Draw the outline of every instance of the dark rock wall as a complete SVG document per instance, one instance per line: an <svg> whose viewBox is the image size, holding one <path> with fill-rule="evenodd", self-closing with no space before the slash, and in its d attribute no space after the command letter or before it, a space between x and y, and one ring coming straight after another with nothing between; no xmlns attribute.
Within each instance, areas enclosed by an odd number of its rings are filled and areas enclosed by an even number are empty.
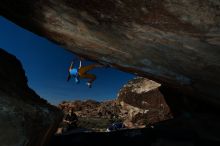
<svg viewBox="0 0 220 146"><path fill-rule="evenodd" d="M27 82L27 78L25 77L25 73L20 62L15 57L0 49L0 146L41 146L45 145L51 136L55 131L58 125L62 118L62 113L55 107L47 103L47 101L40 98L33 90L28 87Z"/></svg>

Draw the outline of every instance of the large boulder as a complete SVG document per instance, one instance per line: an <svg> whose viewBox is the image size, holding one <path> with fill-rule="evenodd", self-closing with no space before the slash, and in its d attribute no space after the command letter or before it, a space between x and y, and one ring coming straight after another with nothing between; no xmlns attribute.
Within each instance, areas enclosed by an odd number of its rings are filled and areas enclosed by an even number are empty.
<svg viewBox="0 0 220 146"><path fill-rule="evenodd" d="M151 124L155 124L155 123L170 119L172 118L172 114L169 107L166 102L163 95L159 90L160 84L153 81L145 78L138 77L132 80L131 80L121 88L118 94L117 101L121 104L122 108L121 111L125 117L124 117L126 125L132 127L139 126L143 125L143 126Z"/></svg>
<svg viewBox="0 0 220 146"><path fill-rule="evenodd" d="M125 71L138 74L158 81L170 87L177 89L188 96L192 96L198 100L209 102L217 107L220 103L219 97L220 93L220 4L219 0L122 0L45 0L41 1L31 0L1 0L0 10L0 14L21 26L60 44L70 51L90 59L106 63Z"/></svg>
<svg viewBox="0 0 220 146"><path fill-rule="evenodd" d="M51 105L45 100L40 98L33 90L28 87L27 82L27 78L25 77L25 73L20 62L13 56L4 51L5 50L0 49L0 111L0 146L42 146L46 144L52 135L55 131L58 125L62 118L62 113L55 107Z"/></svg>

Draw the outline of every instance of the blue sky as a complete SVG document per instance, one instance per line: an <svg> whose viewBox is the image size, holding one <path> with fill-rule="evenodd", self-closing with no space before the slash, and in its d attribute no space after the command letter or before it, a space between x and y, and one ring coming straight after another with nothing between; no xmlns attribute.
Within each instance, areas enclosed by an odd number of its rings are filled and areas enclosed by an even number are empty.
<svg viewBox="0 0 220 146"><path fill-rule="evenodd" d="M92 88L87 88L85 80L81 80L80 84L76 85L73 79L69 82L66 81L67 75L67 71L71 61L74 57L73 54L56 44L55 44L44 38L34 34L20 27L0 16L0 48L2 48L8 52L14 55L21 61L27 77L29 86L33 89L42 97L48 100L51 104L56 104L64 100L87 99L101 100L105 100L112 99L116 97L119 90L128 80L133 78L134 75L123 72L110 68L96 68L90 72L96 74L97 78L94 83ZM84 61L83 64L90 64L93 62Z"/></svg>

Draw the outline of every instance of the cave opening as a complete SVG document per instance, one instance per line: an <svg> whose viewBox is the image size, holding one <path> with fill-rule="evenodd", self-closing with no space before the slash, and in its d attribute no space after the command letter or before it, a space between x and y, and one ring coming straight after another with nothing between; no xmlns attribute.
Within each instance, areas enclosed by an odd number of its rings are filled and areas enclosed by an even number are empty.
<svg viewBox="0 0 220 146"><path fill-rule="evenodd" d="M81 122L79 124L80 129L91 129L95 132L106 132L106 130L111 124L116 122L118 123L126 121L126 126L129 129L143 128L157 122L172 118L171 112L159 90L159 85L156 83L150 80L138 77L134 79L135 75L122 72L115 69L102 69L92 72L98 76L98 78L92 90L87 88L84 81L80 86L74 85L74 83L66 83L66 75L69 64L73 57L73 54L66 51L61 47L53 44L48 41L25 30L8 21L1 17L0 22L2 25L1 31L4 36L1 35L0 43L4 49L18 58L21 62L24 68L28 81L29 86L35 90L41 97L46 99L50 104L57 105L64 111L64 113L69 111L61 106L64 105L81 105L77 108L82 109L76 111ZM132 90L130 86L134 86L135 92L126 93ZM92 62L86 60L85 64L91 64ZM152 90L151 92L145 93L146 90ZM147 83L153 86L149 86L145 87ZM134 98L140 98L137 102ZM127 81L129 85L125 85ZM67 86L63 84L69 84ZM74 99L76 101L70 101Z"/></svg>
<svg viewBox="0 0 220 146"><path fill-rule="evenodd" d="M68 69L72 60L74 60L74 65L78 66L79 62L74 54L67 51L61 46L54 44L49 41L26 30L1 17L1 34L5 34L0 36L1 38L1 47L10 53L16 56L21 62L25 70L28 81L29 86L33 89L43 98L44 98L53 105L57 105L63 101L82 99L82 100L91 99L89 98L99 101L111 99L115 98L119 89L130 79L136 76L134 75L119 71L115 69L109 68L98 68L91 71L91 73L95 74L97 78L92 89L89 89L86 85L86 80L81 80L81 83L77 85L72 78L70 82L66 81L68 73ZM85 66L94 63L86 60L81 63Z"/></svg>
<svg viewBox="0 0 220 146"><path fill-rule="evenodd" d="M74 85L74 82L68 83L66 82L67 70L69 66L71 61L77 56L65 50L62 46L58 46L41 37L34 34L18 26L2 17L1 18L1 34L6 34L1 36L1 42L2 48L7 49L5 50L14 55L21 61L23 66L25 70L28 81L29 86L35 90L41 97L45 99L52 104L57 105L63 101L76 100L80 99L84 100L93 99L99 101L109 100L117 98L117 95L119 91L127 81L132 79L136 76L131 74L126 73L110 68L93 71L98 77L93 90L88 89L85 85L85 81L78 86ZM85 61L84 64L90 64L93 62ZM75 61L75 64L78 65L78 61Z"/></svg>
<svg viewBox="0 0 220 146"><path fill-rule="evenodd" d="M90 145L95 143L97 145L106 145L109 141L109 145L116 144L124 144L124 142L135 145L141 145L143 141L145 145L152 145L150 144L159 145L162 143L165 145L175 144L177 145L181 144L192 145L195 139L197 145L206 143L211 144L219 142L219 134L217 129L220 121L218 117L219 108L213 108L214 104L210 104L207 102L214 101L218 101L219 92L218 91L218 76L219 68L218 63L219 59L218 39L214 36L218 36L218 28L213 28L208 37L199 32L195 35L190 32L184 34L184 39L180 32L173 30L174 36L172 37L166 35L166 30L162 30L162 34L164 34L164 38L175 38L170 40L160 42L156 45L166 46L161 50L157 46L154 50L163 52L168 48L175 57L171 57L169 52L165 53L155 52L154 57L158 57L165 55L170 62L177 61L176 64L167 64L177 68L184 73L188 72L190 77L196 80L198 84L192 84L193 88L196 92L190 96L183 95L173 88L170 88L164 84L158 89L165 98L172 111L175 118L168 122L164 122L142 129L135 129L128 131L120 131L102 134L98 133L83 133L73 133L73 135L64 135L56 137L54 143L51 145ZM24 67L27 72L28 77L30 73L34 73L33 78L37 83L34 85L30 83L28 84L39 93L43 97L47 97L53 100L56 99L52 104L57 104L59 103L57 95L61 94L72 99L72 92L78 91L80 86L73 86L69 83L68 94L67 91L61 93L59 89L64 89L63 83L54 82L54 76L58 80L65 82L66 74L59 74L59 71L66 72L67 69L72 58L72 54L63 58L62 51L55 55L55 61L50 58L54 48L58 48L57 46L53 46L49 52L49 49L44 50L45 46L35 40L31 40L29 35L22 36L18 33L24 30L15 30L8 26L12 24L6 26L2 25L0 30L2 35L0 41L3 49L8 49L10 53L14 54L13 51L17 50L20 55L15 55L19 58L26 55L28 64L33 58L33 62L29 65L24 62ZM15 111L23 111L18 115L26 115L25 116L21 118L21 123L27 127L32 128L44 122L45 120L38 122L39 119L32 118L37 117L42 113L45 113L43 120L48 115L47 110L38 109L43 111L40 113L36 113L35 107L26 114L21 107L15 109ZM91 93L89 89L82 83L85 92L79 92L84 94L82 98L89 96ZM111 78L106 78L106 76L117 76L112 73L105 74L103 79L106 83L114 81ZM44 56L39 57L35 51L40 48L42 49ZM18 43L12 42L13 38L9 34L17 35ZM147 40L154 43L160 40L160 35L157 35L156 39ZM31 137L32 141L29 145L33 145L34 142L41 141L42 135L40 140ZM180 65L185 61L180 58L185 55L188 58L186 64ZM107 89L111 89L116 86L109 86L109 84L102 84L102 87L107 87ZM34 120L30 122L35 124L28 126L28 122L22 123L22 119L29 121ZM50 71L39 70L37 66L48 69ZM101 92L106 96L106 90L99 90L99 94ZM47 80L51 78L52 84L48 85ZM2 104L1 112L6 109L4 104ZM43 81L36 78L41 76L45 78ZM63 59L66 60L64 64L58 62ZM128 78L123 75L117 80L121 80L124 76L128 81ZM196 27L201 28L207 24L202 23L202 25ZM89 119L86 121L90 121L94 120L93 123L98 123L93 119ZM150 64L149 60L144 60L146 64ZM139 104L129 99L128 102ZM203 69L207 69L207 72L201 73ZM34 87L40 86L44 91ZM155 32L161 31L159 26ZM132 39L132 35L128 35L128 39ZM104 143L99 143L100 139L103 139ZM199 52L198 56L193 57L197 54L193 51ZM1 20L1 24L5 24L4 20ZM148 105L147 100L142 103ZM196 36L205 36L201 39ZM186 79L181 76L177 79ZM145 38L141 33L140 38ZM149 31L154 35L155 31ZM168 47L166 43L170 44L172 46ZM203 27L206 29L212 28L211 27ZM210 64L207 64L207 60L209 61L210 58ZM41 133L48 133L47 130ZM206 9L201 9L204 13ZM47 41L45 45L50 45ZM55 96L49 94L53 92ZM51 129L50 124L47 128ZM208 79L199 79L205 77ZM100 89L100 87L94 86L96 88ZM38 123L33 122L36 119ZM28 134L34 134L28 131ZM173 42L176 44L172 47ZM215 12L214 8L211 12ZM151 29L147 29L146 33ZM31 50L31 54L27 52ZM200 65L197 61L201 61ZM174 75L172 71L170 75ZM204 97L200 95L204 93ZM104 98L100 94L99 97ZM204 100L200 100L200 96ZM142 113L149 112L147 110ZM13 44L13 47L8 46ZM20 84L12 86L15 87ZM39 146L37 142L35 145ZM139 117L136 118L137 122ZM19 129L21 132L26 133ZM203 55L204 53L209 55ZM166 63L161 61L160 63ZM160 108L164 108L162 105ZM115 119L116 121L121 119ZM47 50L48 52L43 52ZM105 80L110 79L110 81ZM197 93L199 94L197 98ZM157 140L156 144L154 143Z"/></svg>

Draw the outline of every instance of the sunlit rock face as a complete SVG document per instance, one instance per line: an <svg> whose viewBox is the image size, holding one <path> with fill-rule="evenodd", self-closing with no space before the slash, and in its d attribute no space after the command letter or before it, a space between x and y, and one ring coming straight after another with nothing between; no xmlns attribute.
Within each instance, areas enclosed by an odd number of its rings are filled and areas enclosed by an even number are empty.
<svg viewBox="0 0 220 146"><path fill-rule="evenodd" d="M125 71L148 77L163 83L168 86L179 90L185 94L196 97L200 100L205 100L206 102L219 103L220 87L220 6L219 0L142 0L50 0L38 1L30 0L1 0L0 10L2 15L12 21L21 26L60 44L69 50L84 57L111 65Z"/></svg>
<svg viewBox="0 0 220 146"><path fill-rule="evenodd" d="M0 49L0 132L0 146L42 146L47 143L47 142L55 130L59 123L62 118L62 114L56 107L52 106L38 96L33 90L28 87L27 82L27 78L25 77L25 73L20 62L13 56L4 51L5 50Z"/></svg>
<svg viewBox="0 0 220 146"><path fill-rule="evenodd" d="M169 107L166 102L163 95L162 94L159 89L161 85L151 80L144 78L138 77L132 80L131 80L120 89L122 90L119 91L117 99L121 106L121 112L125 119L126 119L124 123L129 127L137 127L144 126L157 123L165 120L172 119L172 114Z"/></svg>

